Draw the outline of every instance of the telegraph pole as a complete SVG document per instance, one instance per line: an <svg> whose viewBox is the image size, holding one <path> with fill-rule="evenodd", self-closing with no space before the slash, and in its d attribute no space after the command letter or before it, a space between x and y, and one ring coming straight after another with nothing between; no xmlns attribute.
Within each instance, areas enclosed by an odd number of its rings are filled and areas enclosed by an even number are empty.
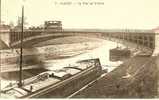
<svg viewBox="0 0 159 100"><path fill-rule="evenodd" d="M24 26L23 28L24 22L24 5L22 5L22 13L21 26L21 36L20 41L21 39L20 50L20 63L19 76L19 82L18 86L21 87L22 87L23 83L22 82L22 73L23 59L23 40Z"/></svg>

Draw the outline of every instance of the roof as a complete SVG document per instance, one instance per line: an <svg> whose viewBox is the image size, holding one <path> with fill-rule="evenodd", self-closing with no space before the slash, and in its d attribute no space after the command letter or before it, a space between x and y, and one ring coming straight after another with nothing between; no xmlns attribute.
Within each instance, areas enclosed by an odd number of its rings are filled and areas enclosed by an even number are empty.
<svg viewBox="0 0 159 100"><path fill-rule="evenodd" d="M76 74L80 72L80 70L71 68L65 68L67 69L66 72L72 75Z"/></svg>
<svg viewBox="0 0 159 100"><path fill-rule="evenodd" d="M0 24L0 29L8 29L12 28L8 25L2 24L1 26Z"/></svg>
<svg viewBox="0 0 159 100"><path fill-rule="evenodd" d="M68 73L64 72L54 72L54 75L60 77L62 77L66 75Z"/></svg>

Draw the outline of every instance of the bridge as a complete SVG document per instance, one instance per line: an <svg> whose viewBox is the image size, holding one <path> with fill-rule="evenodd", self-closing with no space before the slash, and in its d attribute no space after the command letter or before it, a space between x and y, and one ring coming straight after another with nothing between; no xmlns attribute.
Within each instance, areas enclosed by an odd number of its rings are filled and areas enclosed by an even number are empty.
<svg viewBox="0 0 159 100"><path fill-rule="evenodd" d="M159 33L157 33L151 30L110 30L86 29L63 29L65 30L55 32L51 31L47 31L41 30L32 31L28 30L24 32L24 38L23 40L24 46L29 47L33 44L51 39L60 38L60 37L75 36L93 37L98 38L104 39L112 41L121 43L127 45L127 43L133 43L137 45L136 49L137 48L141 46L144 48L146 48L154 51L153 54L154 55L158 54L159 42L158 44L159 37ZM21 32L16 31L11 31L10 36L10 43L9 43L11 47L18 47L20 44L20 36Z"/></svg>

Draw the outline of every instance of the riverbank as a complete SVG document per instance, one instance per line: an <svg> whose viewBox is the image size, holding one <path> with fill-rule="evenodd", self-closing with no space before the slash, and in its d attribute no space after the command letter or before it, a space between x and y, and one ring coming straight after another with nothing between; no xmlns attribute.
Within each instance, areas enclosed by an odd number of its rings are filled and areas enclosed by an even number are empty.
<svg viewBox="0 0 159 100"><path fill-rule="evenodd" d="M155 63L155 58L151 57L133 57L124 62L124 63L108 74L96 82L94 83L89 87L75 95L73 98L152 98L156 97L157 93L157 67Z"/></svg>

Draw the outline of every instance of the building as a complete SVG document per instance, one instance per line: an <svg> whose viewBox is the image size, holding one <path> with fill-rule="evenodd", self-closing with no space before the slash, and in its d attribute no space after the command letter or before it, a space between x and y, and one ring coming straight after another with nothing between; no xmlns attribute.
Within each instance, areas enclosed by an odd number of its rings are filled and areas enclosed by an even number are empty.
<svg viewBox="0 0 159 100"><path fill-rule="evenodd" d="M0 37L1 41L5 42L7 46L9 46L10 40L10 35L9 35L11 27L8 25L3 24L1 25L0 26Z"/></svg>
<svg viewBox="0 0 159 100"><path fill-rule="evenodd" d="M61 31L62 29L62 22L60 21L45 21L44 28L46 31Z"/></svg>

